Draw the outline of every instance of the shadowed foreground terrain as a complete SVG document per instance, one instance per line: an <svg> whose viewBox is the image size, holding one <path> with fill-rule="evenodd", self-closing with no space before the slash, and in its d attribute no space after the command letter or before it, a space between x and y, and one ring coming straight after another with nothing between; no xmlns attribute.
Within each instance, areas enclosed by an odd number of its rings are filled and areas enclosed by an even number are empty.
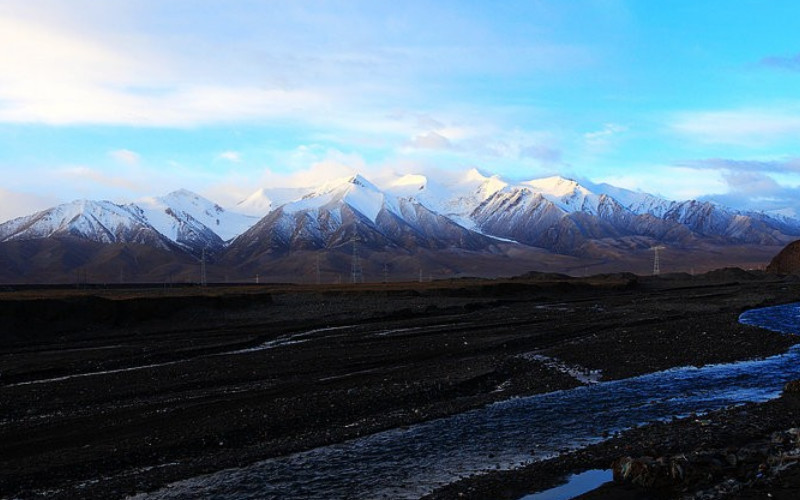
<svg viewBox="0 0 800 500"><path fill-rule="evenodd" d="M427 283L313 287L290 286L207 288L84 290L10 290L0 295L0 495L24 498L120 497L160 487L168 482L461 412L510 397L576 387L583 382L558 366L601 371L603 380L623 378L673 367L742 360L783 352L798 339L738 324L738 314L749 308L798 300L798 285L759 273L727 270L696 277L682 275L655 279L616 274L583 279L538 275L512 280L461 280Z"/></svg>

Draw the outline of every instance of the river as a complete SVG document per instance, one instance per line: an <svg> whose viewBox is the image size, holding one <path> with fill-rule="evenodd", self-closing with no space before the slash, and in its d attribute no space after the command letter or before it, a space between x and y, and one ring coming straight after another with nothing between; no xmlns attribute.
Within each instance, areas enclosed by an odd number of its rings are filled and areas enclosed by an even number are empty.
<svg viewBox="0 0 800 500"><path fill-rule="evenodd" d="M175 483L153 493L138 495L135 499L220 498L233 497L244 499L418 498L436 488L474 473L512 468L601 441L603 436L647 422L707 411L742 403L764 401L778 396L786 381L800 378L800 346L795 346L785 354L754 361L673 369L637 377L500 402L480 409L402 429L388 431L340 444L260 462L244 468L231 469ZM800 333L800 304L746 311L740 318L741 322L788 333Z"/></svg>

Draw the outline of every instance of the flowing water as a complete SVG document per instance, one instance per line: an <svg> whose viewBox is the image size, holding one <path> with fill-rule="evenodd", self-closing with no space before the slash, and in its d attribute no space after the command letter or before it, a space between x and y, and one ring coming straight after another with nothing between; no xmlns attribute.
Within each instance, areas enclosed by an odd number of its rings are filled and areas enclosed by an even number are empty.
<svg viewBox="0 0 800 500"><path fill-rule="evenodd" d="M646 422L711 410L751 401L764 401L778 396L786 381L800 378L800 346L795 346L785 354L754 361L674 369L633 378L590 385L570 390L505 401L484 408L402 429L387 431L341 444L330 446L174 483L163 489L136 499L206 498L299 499L362 498L417 498L440 486L477 472L512 468L600 441L602 436ZM800 332L800 306L796 304L750 311L740 316L740 321L788 333Z"/></svg>

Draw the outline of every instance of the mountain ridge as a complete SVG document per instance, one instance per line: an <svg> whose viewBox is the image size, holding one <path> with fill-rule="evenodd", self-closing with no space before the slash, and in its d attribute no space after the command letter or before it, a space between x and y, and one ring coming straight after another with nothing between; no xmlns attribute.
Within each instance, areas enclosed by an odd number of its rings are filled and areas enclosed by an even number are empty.
<svg viewBox="0 0 800 500"><path fill-rule="evenodd" d="M444 181L419 174L399 176L379 186L359 174L323 182L315 188L261 188L245 200L251 207L262 206L269 199L268 212L261 218L224 209L219 205L185 189L123 205L107 201L78 200L0 224L0 245L27 240L58 239L68 246L75 238L105 245L152 247L167 253L181 253L222 266L231 273L272 265L274 260L293 259L293 253L329 251L341 254L330 266L344 267L347 253L357 251L383 256L385 264L435 252L448 254L466 270L469 256L496 261L524 254L548 253L595 263L632 255L645 255L651 246L664 245L687 253L736 246L782 246L800 235L800 221L786 217L736 210L697 200L674 201L605 184L584 183L558 176L513 183L473 169ZM436 259L439 264L447 266L448 259ZM454 263L450 273L461 272ZM282 196L291 200L274 203ZM751 255L763 254L753 247Z"/></svg>

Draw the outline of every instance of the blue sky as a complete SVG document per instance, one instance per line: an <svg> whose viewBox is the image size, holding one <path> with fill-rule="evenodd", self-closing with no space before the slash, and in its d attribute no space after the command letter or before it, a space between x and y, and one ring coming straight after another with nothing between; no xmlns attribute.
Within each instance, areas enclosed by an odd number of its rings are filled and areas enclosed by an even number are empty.
<svg viewBox="0 0 800 500"><path fill-rule="evenodd" d="M764 210L800 209L800 39L796 27L800 6L796 1L506 1L410 1L70 0L4 0L0 5L0 182L0 221L81 197L127 201L184 187L229 206L261 187L317 184L325 178L358 172L368 176L477 168L515 181L557 174L651 192L673 199L706 198L737 207Z"/></svg>

